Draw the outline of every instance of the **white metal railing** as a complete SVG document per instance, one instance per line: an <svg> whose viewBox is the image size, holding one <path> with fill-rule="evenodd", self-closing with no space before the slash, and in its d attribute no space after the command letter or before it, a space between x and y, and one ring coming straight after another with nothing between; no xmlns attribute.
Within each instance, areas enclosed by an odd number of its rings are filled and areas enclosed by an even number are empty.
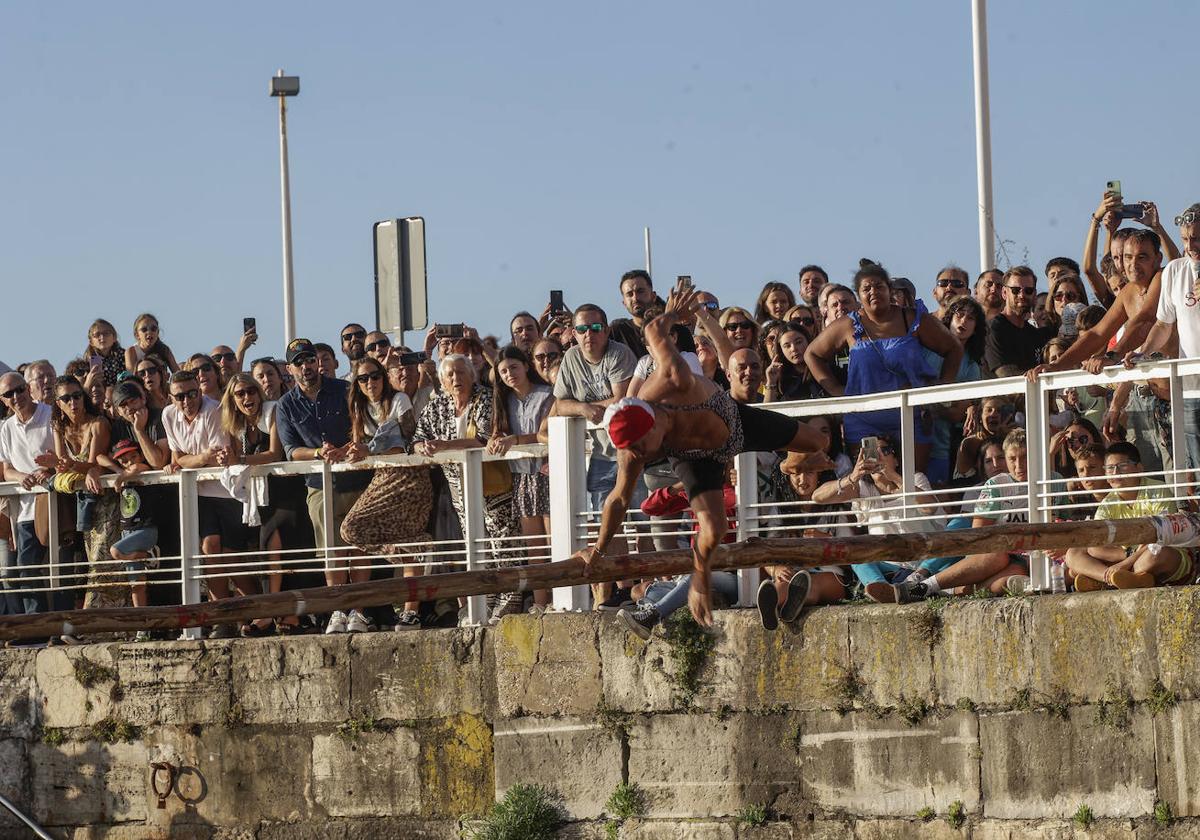
<svg viewBox="0 0 1200 840"><path fill-rule="evenodd" d="M364 561L371 570L412 566L478 569L504 561L563 560L585 547L598 528L598 512L587 510L587 423L581 418L554 417L549 420L549 444L515 447L503 456L490 455L480 448L440 453L434 456L375 456L357 463L291 462L247 468L257 475L321 475L326 488L336 473L384 466L455 464L463 466L465 536L400 545L390 554L360 554L334 546L241 552L205 559L200 551L196 509L196 481L219 478L220 468L143 473L134 484L176 484L179 493L180 553L162 559L172 563L146 574L149 581L179 584L183 604L199 603L202 580L300 571L324 571L326 558ZM1200 359L1148 362L1131 371L1113 366L1094 376L1082 371L1047 374L1035 382L1016 377L868 395L772 404L759 406L800 418L889 409L899 409L902 487L881 501L898 500L898 523L943 522L956 515L969 515L971 502L956 501L963 489L936 490L943 513L923 514L914 500L926 492L915 488L915 412L923 407L992 396L1023 396L1028 450L1028 481L1016 486L1025 503L1012 511L1026 514L1030 522L1045 522L1057 510L1079 510L1095 506L1084 490L1071 490L1066 479L1050 479L1048 393L1063 388L1165 378L1170 384L1173 468L1138 475L1162 478L1172 500L1192 499L1184 437L1183 376L1200 376ZM484 462L548 457L550 466L551 530L547 550L543 536L490 537L485 529L482 468ZM737 456L737 539L800 527L817 515L849 526L857 524L853 511L805 513L806 503L781 503L760 499L757 454L750 451ZM129 576L120 562L103 558L66 567L60 563L57 505L50 504L50 538L44 565L20 568L22 573L37 572L20 582L40 581L44 584L15 594L86 589L90 570L100 569L111 581L101 585L124 586ZM688 540L695 527L686 513L650 522L631 510L622 530L632 549L652 547L653 538ZM554 605L561 609L587 609L590 605L589 587L583 585L554 589ZM740 572L739 604L751 605L757 581L753 569ZM468 599L468 618L475 623L486 619L483 595ZM1031 569L1035 590L1049 586L1049 566ZM325 533L333 536L333 494L325 493ZM43 490L25 491L13 483L0 483L0 499ZM115 475L101 482L111 487Z"/></svg>

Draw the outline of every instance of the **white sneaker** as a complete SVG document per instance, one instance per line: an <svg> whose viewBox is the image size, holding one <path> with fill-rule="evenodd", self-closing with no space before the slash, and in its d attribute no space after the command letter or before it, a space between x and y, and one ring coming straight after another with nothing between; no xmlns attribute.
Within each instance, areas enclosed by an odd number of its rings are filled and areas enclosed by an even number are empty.
<svg viewBox="0 0 1200 840"><path fill-rule="evenodd" d="M347 617L345 613L339 610L332 613L325 629L325 634L347 633Z"/></svg>
<svg viewBox="0 0 1200 840"><path fill-rule="evenodd" d="M351 633L363 633L368 632L370 626L366 617L359 611L355 609L350 611L348 620L346 626L346 630Z"/></svg>

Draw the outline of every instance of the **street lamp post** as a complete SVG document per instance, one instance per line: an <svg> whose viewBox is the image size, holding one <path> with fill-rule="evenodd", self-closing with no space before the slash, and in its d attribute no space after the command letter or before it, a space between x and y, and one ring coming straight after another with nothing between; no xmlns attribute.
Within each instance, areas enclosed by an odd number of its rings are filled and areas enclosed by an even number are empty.
<svg viewBox="0 0 1200 840"><path fill-rule="evenodd" d="M280 161L283 273L283 294L285 347L296 335L291 225L290 190L286 120L286 98L299 94L299 76L284 76L284 72L281 68L275 77L270 78L270 96L279 98Z"/></svg>

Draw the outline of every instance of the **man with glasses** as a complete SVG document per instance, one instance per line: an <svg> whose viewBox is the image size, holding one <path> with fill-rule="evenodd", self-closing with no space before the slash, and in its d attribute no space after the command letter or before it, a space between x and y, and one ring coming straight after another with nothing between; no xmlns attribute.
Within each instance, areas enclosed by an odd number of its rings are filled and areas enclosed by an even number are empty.
<svg viewBox="0 0 1200 840"><path fill-rule="evenodd" d="M939 272L935 280L933 295L938 304L938 308L934 315L938 320L942 320L946 313L950 304L956 299L968 294L968 276L965 270L955 265L948 265Z"/></svg>
<svg viewBox="0 0 1200 840"><path fill-rule="evenodd" d="M54 438L51 423L52 410L49 404L34 399L31 388L19 373L9 372L0 377L0 397L10 414L0 427L0 463L5 481L18 482L27 490L37 485L42 485L53 475L53 470L39 466L36 461L39 456L54 452ZM17 545L16 572L24 582L15 583L16 588L29 589L46 588L46 569L33 568L46 563L46 549L37 538L35 530L35 497L31 494L20 495L14 527L14 535ZM44 611L48 601L43 593L30 593L21 600L21 606L26 614Z"/></svg>
<svg viewBox="0 0 1200 840"><path fill-rule="evenodd" d="M618 342L610 341L606 314L598 305L585 304L575 309L572 322L578 345L567 350L562 360L554 390L557 415L583 417L593 424L600 424L607 406L625 396L638 361L630 348ZM592 452L587 475L587 488L591 511L601 510L605 499L615 486L617 470L615 449L606 431L598 429L589 432L592 440ZM620 589L601 605L616 609L630 601L626 592ZM614 605L607 602L618 598L622 601ZM609 588L606 584L600 588L606 595ZM645 499L644 485L640 489Z"/></svg>
<svg viewBox="0 0 1200 840"><path fill-rule="evenodd" d="M276 423L279 439L289 460L296 461L324 460L333 463L345 461L351 438L351 428L348 401L349 384L343 380L322 377L319 371L314 345L307 338L296 338L287 346L286 358L297 385L279 400L276 411ZM324 503L326 490L321 472L306 475L307 505L318 549L345 545L340 533L342 521L371 478L370 470L355 470L334 475L332 491L333 521L325 523ZM330 555L326 561L326 585L335 586L349 582L362 582L370 579L369 559L351 560L348 573L345 561ZM347 614L339 610L332 614L326 628L327 633L366 632L370 626L364 614L356 609Z"/></svg>
<svg viewBox="0 0 1200 840"><path fill-rule="evenodd" d="M1106 545L1071 549L1066 554L1066 566L1074 573L1076 591L1096 591L1115 587L1119 589L1142 588L1158 585L1188 583L1192 582L1194 549L1163 547L1152 553L1149 546L1128 546ZM1094 517L1099 521L1168 515L1178 510L1171 492L1159 481L1137 476L1145 470L1138 447L1123 441L1110 444L1104 451L1104 474L1112 490L1101 503Z"/></svg>
<svg viewBox="0 0 1200 840"><path fill-rule="evenodd" d="M364 345L367 331L360 323L349 323L340 330L340 338L342 351L348 360L350 371L343 378L348 381L352 375L353 363L363 356L365 351Z"/></svg>
<svg viewBox="0 0 1200 840"><path fill-rule="evenodd" d="M385 362L391 348L391 340L385 333L376 330L368 333L365 338L363 346L366 355L377 360L382 364Z"/></svg>
<svg viewBox="0 0 1200 840"><path fill-rule="evenodd" d="M242 357L227 345L216 345L209 355L212 360L217 367L218 376L223 388L225 384L233 374L240 372L242 368Z"/></svg>
<svg viewBox="0 0 1200 840"><path fill-rule="evenodd" d="M163 409L161 418L166 439L171 451L171 462L166 468L168 472L217 466L227 463L232 451L231 441L222 427L219 402L202 395L196 372L181 370L172 374L169 380L170 405ZM206 558L205 568L221 572L222 554L258 549L257 538L242 522L242 504L233 498L217 479L197 481L197 513L201 550ZM207 580L210 598L214 600L229 597L231 578L214 577ZM218 624L213 629L209 638L232 638L235 634L233 624ZM240 594L252 594L247 580L240 577L232 579Z"/></svg>
<svg viewBox="0 0 1200 840"><path fill-rule="evenodd" d="M973 292L975 299L983 309L985 314L985 321L989 321L1001 313L1004 305L1003 294L1003 272L997 269L988 269L980 273L975 284Z"/></svg>
<svg viewBox="0 0 1200 840"><path fill-rule="evenodd" d="M1058 333L1055 326L1038 327L1030 323L1029 319L1037 293L1036 275L1027 265L1010 268L1003 276L1004 306L1000 314L989 322L984 361L995 376L1003 377L1023 374L1037 364L1042 347Z"/></svg>

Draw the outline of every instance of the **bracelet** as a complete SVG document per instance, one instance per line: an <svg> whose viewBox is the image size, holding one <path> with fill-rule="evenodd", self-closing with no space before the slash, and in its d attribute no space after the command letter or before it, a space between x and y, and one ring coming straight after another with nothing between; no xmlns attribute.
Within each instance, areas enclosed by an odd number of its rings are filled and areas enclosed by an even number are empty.
<svg viewBox="0 0 1200 840"><path fill-rule="evenodd" d="M1102 217L1098 218L1094 215L1091 216L1093 223L1098 224L1102 221Z"/></svg>

